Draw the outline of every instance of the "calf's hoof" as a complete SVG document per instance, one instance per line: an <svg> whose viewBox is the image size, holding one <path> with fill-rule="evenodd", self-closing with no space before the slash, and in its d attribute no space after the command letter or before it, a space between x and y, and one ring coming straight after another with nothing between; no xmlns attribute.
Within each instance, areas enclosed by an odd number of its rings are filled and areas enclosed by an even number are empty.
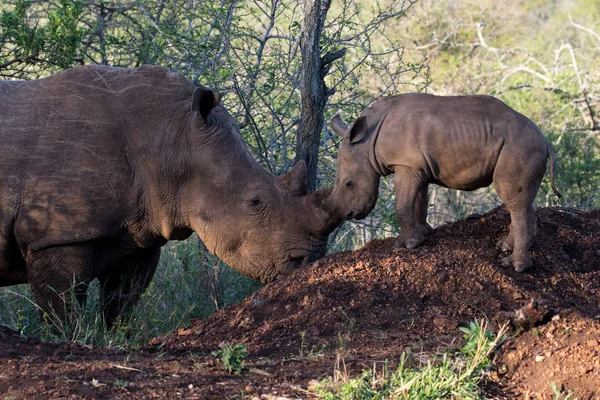
<svg viewBox="0 0 600 400"><path fill-rule="evenodd" d="M416 231L411 235L400 235L397 240L395 246L399 247L403 245L407 248L410 249L417 247L423 243L425 238L422 234Z"/></svg>
<svg viewBox="0 0 600 400"><path fill-rule="evenodd" d="M510 256L503 258L501 262L503 266L508 267L513 266L515 271L520 273L525 271L529 269L533 264L533 262L529 259L525 260L515 261L513 255L510 255Z"/></svg>
<svg viewBox="0 0 600 400"><path fill-rule="evenodd" d="M435 230L427 223L423 224L421 224L417 225L417 230L418 230L420 234L424 235L424 236L429 234L433 232Z"/></svg>
<svg viewBox="0 0 600 400"><path fill-rule="evenodd" d="M504 238L502 239L496 243L496 247L500 249L504 252L512 251L513 247L505 240L508 238Z"/></svg>
<svg viewBox="0 0 600 400"><path fill-rule="evenodd" d="M406 248L410 249L418 247L421 243L423 241L420 241L416 239L410 239L406 241Z"/></svg>

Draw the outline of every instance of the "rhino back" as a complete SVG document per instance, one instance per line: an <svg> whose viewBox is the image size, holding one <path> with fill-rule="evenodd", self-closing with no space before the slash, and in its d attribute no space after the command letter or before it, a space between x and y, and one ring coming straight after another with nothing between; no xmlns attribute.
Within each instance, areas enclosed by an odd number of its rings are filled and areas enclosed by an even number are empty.
<svg viewBox="0 0 600 400"><path fill-rule="evenodd" d="M493 173L499 154L503 147L518 143L524 147L530 146L537 148L546 141L539 130L529 119L515 111L496 98L484 95L464 96L436 96L427 94L411 93L378 101L371 112L381 118L386 117L376 144L377 157L386 165L403 165L427 171L430 175L432 182L457 189L470 190L491 184ZM541 147L545 150L545 144Z"/></svg>
<svg viewBox="0 0 600 400"><path fill-rule="evenodd" d="M164 146L170 131L177 130L177 116L172 111L182 108L183 101L190 98L193 85L177 75L171 75L161 68L129 70L108 67L88 66L66 71L45 79L27 82L1 82L0 87L0 200L0 225L3 237L0 242L0 253L5 259L10 258L11 244L17 242L23 254L29 246L35 248L120 235L126 224L142 218L143 208L144 172L139 171L140 160L153 153L150 148ZM10 242L9 235L14 235L17 240Z"/></svg>

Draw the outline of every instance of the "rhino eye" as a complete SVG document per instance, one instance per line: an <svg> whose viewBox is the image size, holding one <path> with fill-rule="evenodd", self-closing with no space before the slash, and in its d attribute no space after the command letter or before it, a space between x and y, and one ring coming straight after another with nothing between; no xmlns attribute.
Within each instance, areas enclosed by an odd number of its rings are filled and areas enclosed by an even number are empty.
<svg viewBox="0 0 600 400"><path fill-rule="evenodd" d="M258 198L253 198L249 201L249 205L252 207L256 207L260 205L260 199Z"/></svg>
<svg viewBox="0 0 600 400"><path fill-rule="evenodd" d="M351 181L347 181L346 183L346 187L350 189L352 189L354 187L354 183Z"/></svg>

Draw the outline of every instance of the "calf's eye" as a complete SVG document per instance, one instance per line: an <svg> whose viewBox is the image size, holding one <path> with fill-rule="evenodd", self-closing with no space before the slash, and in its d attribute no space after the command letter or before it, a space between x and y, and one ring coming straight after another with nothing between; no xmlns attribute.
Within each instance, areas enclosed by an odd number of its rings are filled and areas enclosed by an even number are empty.
<svg viewBox="0 0 600 400"><path fill-rule="evenodd" d="M351 189L352 187L353 189L354 183L352 181L348 181L347 183L346 181L346 187Z"/></svg>

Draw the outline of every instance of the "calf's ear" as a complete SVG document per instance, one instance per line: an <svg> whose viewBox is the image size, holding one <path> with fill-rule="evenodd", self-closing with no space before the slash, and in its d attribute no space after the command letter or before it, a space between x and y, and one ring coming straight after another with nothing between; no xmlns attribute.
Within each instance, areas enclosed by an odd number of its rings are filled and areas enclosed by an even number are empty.
<svg viewBox="0 0 600 400"><path fill-rule="evenodd" d="M211 90L199 87L198 87L193 91L192 110L200 114L200 115L204 121L207 121L207 118L211 110L218 104L220 100L220 96L216 94Z"/></svg>
<svg viewBox="0 0 600 400"><path fill-rule="evenodd" d="M353 124L349 132L348 138L351 144L357 143L364 139L367 135L368 131L368 127L366 117L363 116L358 118Z"/></svg>
<svg viewBox="0 0 600 400"><path fill-rule="evenodd" d="M290 172L285 175L277 177L277 184L280 189L289 195L296 196L301 196L307 193L306 186L306 178L307 168L306 164L304 160L299 160L295 165Z"/></svg>

